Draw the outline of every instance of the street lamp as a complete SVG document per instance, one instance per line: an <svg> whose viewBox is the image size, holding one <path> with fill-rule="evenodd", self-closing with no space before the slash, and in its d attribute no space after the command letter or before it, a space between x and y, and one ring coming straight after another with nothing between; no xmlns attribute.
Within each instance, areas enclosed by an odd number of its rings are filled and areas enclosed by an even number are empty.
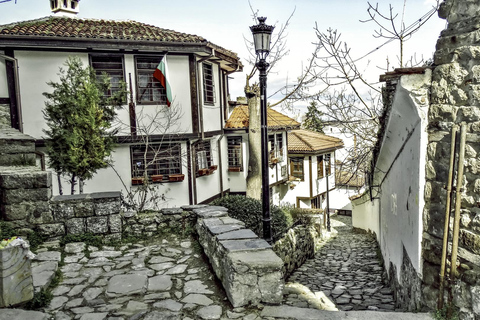
<svg viewBox="0 0 480 320"><path fill-rule="evenodd" d="M262 197L263 219L263 237L268 243L272 243L271 221L270 204L269 179L268 174L268 144L267 139L268 135L267 128L267 116L266 91L267 69L270 65L265 61L270 51L271 35L274 27L265 24L266 17L258 17L259 24L250 27L254 40L255 51L258 59L256 66L260 72L260 97L261 129L261 151L262 185Z"/></svg>

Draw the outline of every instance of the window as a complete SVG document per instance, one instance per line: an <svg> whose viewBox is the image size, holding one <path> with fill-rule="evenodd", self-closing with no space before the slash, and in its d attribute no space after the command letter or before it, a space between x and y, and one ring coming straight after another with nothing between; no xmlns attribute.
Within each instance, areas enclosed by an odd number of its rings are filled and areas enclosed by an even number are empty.
<svg viewBox="0 0 480 320"><path fill-rule="evenodd" d="M213 66L210 64L203 63L203 81L204 99L204 103L209 104L214 104L215 100L215 90L214 83L213 70Z"/></svg>
<svg viewBox="0 0 480 320"><path fill-rule="evenodd" d="M325 160L325 173L326 175L330 175L331 173L331 156L330 154L326 154L324 158Z"/></svg>
<svg viewBox="0 0 480 320"><path fill-rule="evenodd" d="M146 171L148 177L151 179L156 176L162 175L161 180L168 180L170 174L181 174L181 148L180 144L153 144L149 145L137 145L131 147L132 174L132 178L139 177L143 178Z"/></svg>
<svg viewBox="0 0 480 320"><path fill-rule="evenodd" d="M228 165L229 171L239 171L237 172L243 171L242 160L242 137L227 137L228 151Z"/></svg>
<svg viewBox="0 0 480 320"><path fill-rule="evenodd" d="M292 157L291 159L290 157L291 175L294 176L296 178L298 178L303 181L304 179L304 175L303 168L304 158L302 157Z"/></svg>
<svg viewBox="0 0 480 320"><path fill-rule="evenodd" d="M137 95L137 102L141 104L159 104L166 105L167 101L166 90L161 84L153 75L156 69L162 58L163 57L136 57Z"/></svg>
<svg viewBox="0 0 480 320"><path fill-rule="evenodd" d="M271 161L274 157L275 159L275 135L268 135L268 139L269 155Z"/></svg>
<svg viewBox="0 0 480 320"><path fill-rule="evenodd" d="M104 92L105 96L111 97L114 93L119 91L121 82L124 81L123 60L122 56L91 56L91 64L93 69L94 69L98 79L100 79L102 75L106 73L106 74L110 79L110 88Z"/></svg>
<svg viewBox="0 0 480 320"><path fill-rule="evenodd" d="M324 166L323 155L317 157L317 179L323 178L324 176Z"/></svg>
<svg viewBox="0 0 480 320"><path fill-rule="evenodd" d="M279 158L283 156L283 137L281 133L280 134L276 134L270 135L268 137L269 157L270 157L269 161L271 162L274 160L278 162L280 160Z"/></svg>
<svg viewBox="0 0 480 320"><path fill-rule="evenodd" d="M210 140L205 140L207 141L202 141L198 143L194 146L196 163L196 176L200 176L205 175L210 173L209 169L213 164L211 153L211 149Z"/></svg>
<svg viewBox="0 0 480 320"><path fill-rule="evenodd" d="M276 156L278 157L282 157L283 155L283 135L280 133L276 135Z"/></svg>

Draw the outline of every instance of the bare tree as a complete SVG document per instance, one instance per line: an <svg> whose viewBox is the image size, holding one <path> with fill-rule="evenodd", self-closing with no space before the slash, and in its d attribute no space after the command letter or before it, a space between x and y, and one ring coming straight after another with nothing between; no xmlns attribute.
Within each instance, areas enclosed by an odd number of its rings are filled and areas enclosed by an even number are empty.
<svg viewBox="0 0 480 320"><path fill-rule="evenodd" d="M250 53L248 61L253 67L246 77L245 94L247 98L249 110L249 157L247 181L247 196L258 199L261 197L261 141L260 118L260 91L257 83L250 84L257 71L256 63L257 59L252 41L244 39ZM269 95L270 97L280 92L285 96L274 104L269 104L269 108L282 104L290 106L295 102L304 99L307 94L306 88L313 85L317 76L314 72L313 67L313 63L316 49L305 71L300 75L295 83L288 83L282 88ZM269 65L267 74L273 69L280 60L288 54L288 50L286 44L286 30L296 10L293 11L285 23L275 28L276 32L273 35L270 54L267 58ZM257 13L251 6L253 19L255 22L257 18Z"/></svg>
<svg viewBox="0 0 480 320"><path fill-rule="evenodd" d="M141 155L141 160L134 164L132 170L132 184L130 188L112 164L111 167L119 178L126 193L124 200L124 206L137 211L142 211L146 209L158 209L160 202L168 201L167 193L169 188L161 192L160 188L165 180L177 176L176 172L179 167L187 167L185 150L181 151L180 142L174 142L174 138L184 131L181 121L183 114L181 107L173 100L170 107L157 105L148 105L148 109L143 106L134 106L135 118L135 130L131 129L132 124L127 124L118 117L116 122L117 130L124 133L134 132L131 137L135 142L134 146L138 146L138 151ZM163 169L159 170L160 165Z"/></svg>
<svg viewBox="0 0 480 320"><path fill-rule="evenodd" d="M399 13L394 12L393 6L389 4L389 13L382 13L378 7L378 2L374 7L369 1L367 11L370 17L369 19L360 22L374 22L379 27L374 32L373 36L376 38L380 38L387 39L387 41L384 45L394 41L399 41L399 54L398 56L400 68L404 67L404 43L416 32L436 13L439 7L439 0L436 1L436 5L430 10L411 24L407 26L405 24L405 18L406 0L404 0L402 12L399 20L398 21ZM410 66L419 65L423 63L423 58L419 61L413 62L412 58L410 61Z"/></svg>
<svg viewBox="0 0 480 320"><path fill-rule="evenodd" d="M346 148L347 156L338 169L348 181L361 178L365 176L377 138L377 132L379 128L384 108L382 101L382 91L377 82L368 80L359 68L358 61L368 55L355 59L352 57L351 48L341 39L341 35L337 30L329 29L325 32L321 32L316 24L315 29L318 50L315 59L314 67L317 71L317 85L321 88L314 99L327 116L325 124L335 126L342 133L350 137L354 140L353 146ZM404 7L399 27L395 23L398 14L394 14L392 5L388 15L382 14L377 6L373 7L369 2L367 11L371 19L362 22L374 21L380 28L374 36L388 39L385 44L395 40L400 41L400 51L399 60L401 67L404 61L403 54L403 43L428 20L438 8L438 1L437 5L411 25L406 28L404 22ZM380 47L376 47L371 53Z"/></svg>

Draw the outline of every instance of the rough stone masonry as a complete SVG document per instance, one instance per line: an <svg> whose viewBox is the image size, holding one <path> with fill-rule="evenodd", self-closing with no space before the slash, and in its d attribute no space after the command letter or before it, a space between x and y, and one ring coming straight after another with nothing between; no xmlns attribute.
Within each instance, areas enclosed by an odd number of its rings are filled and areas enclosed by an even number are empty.
<svg viewBox="0 0 480 320"><path fill-rule="evenodd" d="M429 142L427 152L427 166L428 172L425 190L425 198L423 248L423 299L430 308L435 309L438 293L446 193L445 187L447 182L449 162L451 131L453 124L467 123L467 141L465 157L465 173L462 186L459 254L460 262L457 279L453 289L453 304L460 309L460 319L480 319L480 161L478 157L480 148L480 0L446 0L441 5L438 16L448 20L448 27L441 34L437 44L434 60L436 66L433 71L431 93L431 102L429 114Z"/></svg>

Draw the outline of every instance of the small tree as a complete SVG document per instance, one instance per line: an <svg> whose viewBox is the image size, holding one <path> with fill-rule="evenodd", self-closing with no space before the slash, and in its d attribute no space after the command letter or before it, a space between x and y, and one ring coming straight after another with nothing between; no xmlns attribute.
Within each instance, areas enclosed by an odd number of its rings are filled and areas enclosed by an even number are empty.
<svg viewBox="0 0 480 320"><path fill-rule="evenodd" d="M321 133L323 133L324 122L323 121L321 117L323 116L323 112L320 111L317 107L317 103L313 100L308 107L302 123L302 128L313 131Z"/></svg>
<svg viewBox="0 0 480 320"><path fill-rule="evenodd" d="M57 172L59 181L59 194L63 193L60 179L61 175L68 175L71 186L71 194L75 194L75 185L80 182L80 193L83 193L83 181L91 179L98 169L108 167L108 159L114 146L113 136L114 132L111 128L111 123L115 116L115 107L121 105L125 98L125 87L122 83L121 89L110 96L103 95L109 88L110 82L107 76L103 75L100 81L97 81L96 75L93 69L89 67L85 68L79 57L69 57L65 64L68 69L60 68L59 72L60 82L47 82L53 89L52 93L44 92L43 95L48 99L45 103L44 116L48 126L45 131L49 166Z"/></svg>

